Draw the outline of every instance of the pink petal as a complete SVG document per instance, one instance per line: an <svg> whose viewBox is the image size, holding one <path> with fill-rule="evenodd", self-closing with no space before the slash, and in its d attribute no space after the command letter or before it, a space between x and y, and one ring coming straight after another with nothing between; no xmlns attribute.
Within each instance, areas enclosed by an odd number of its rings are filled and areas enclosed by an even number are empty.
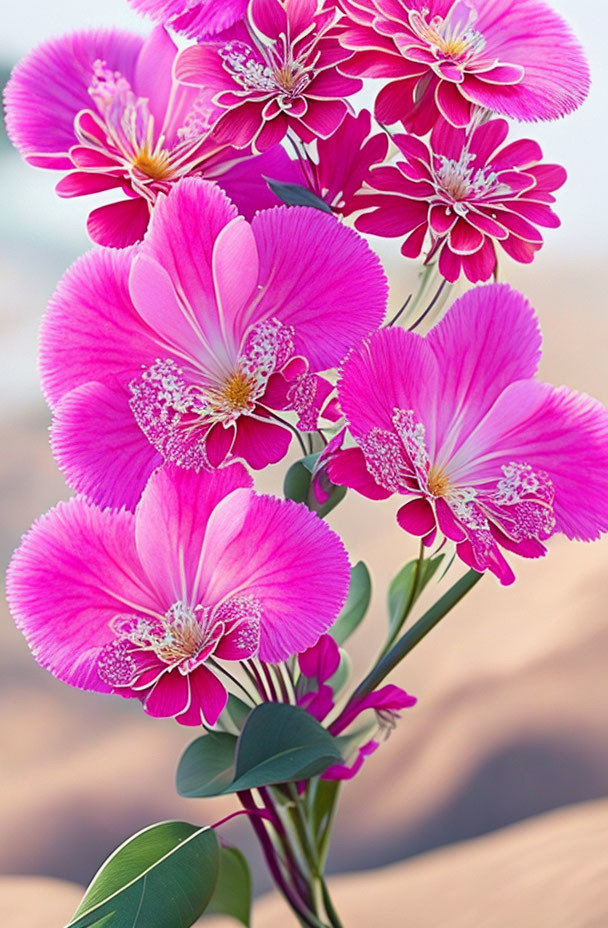
<svg viewBox="0 0 608 928"><path fill-rule="evenodd" d="M91 98L88 91L93 75L93 62L98 59L106 61L112 70L118 70L128 81L132 79L142 43L140 36L113 29L100 29L76 32L42 42L17 65L5 90L6 122L9 137L24 156L46 153L67 153L77 140L74 131L74 120L78 111L91 108Z"/></svg>
<svg viewBox="0 0 608 928"><path fill-rule="evenodd" d="M150 478L135 514L135 537L139 556L152 586L171 603L179 601L205 602L201 592L201 571L203 545L211 515L221 500L237 488L251 486L251 479L240 463L216 471L199 473L171 466L160 469ZM213 564L222 559L214 554Z"/></svg>
<svg viewBox="0 0 608 928"><path fill-rule="evenodd" d="M400 508L397 514L397 522L403 530L411 534L422 537L430 533L435 527L435 515L431 506L427 500L420 498L411 501Z"/></svg>
<svg viewBox="0 0 608 928"><path fill-rule="evenodd" d="M18 626L23 632L38 662L62 681L81 688L109 692L111 688L99 678L96 661L101 648L115 639L115 634L108 623L117 615L139 611L145 614L164 612L166 606L154 596L147 583L135 548L133 515L125 511L100 510L77 498L59 505L36 522L13 557L7 574L7 594L12 613Z"/></svg>
<svg viewBox="0 0 608 928"><path fill-rule="evenodd" d="M144 701L144 710L151 716L158 718L167 718L174 717L188 710L191 700L189 679L176 669L163 674L158 681L147 694Z"/></svg>
<svg viewBox="0 0 608 928"><path fill-rule="evenodd" d="M320 371L336 366L349 348L382 322L386 310L387 283L380 261L362 238L330 216L306 207L284 207L260 213L251 224L258 247L260 263L259 282L262 288L258 304L252 304L249 320L276 316L283 324L294 326L296 353L307 357L312 371ZM323 338L318 337L322 328Z"/></svg>
<svg viewBox="0 0 608 928"><path fill-rule="evenodd" d="M271 662L283 660L312 646L333 623L346 598L349 581L348 557L340 540L325 523L303 506L287 500L256 496L249 490L237 490L217 506L208 523L202 555L201 599L210 603L219 602L232 596L253 596L262 606L260 659ZM323 583L317 581L322 575Z"/></svg>
<svg viewBox="0 0 608 928"><path fill-rule="evenodd" d="M64 395L56 409L51 435L51 444L56 461L71 488L85 495L101 507L134 509L152 472L162 464L162 459L145 437L131 413L128 392L110 381L108 385L88 382Z"/></svg>
<svg viewBox="0 0 608 928"><path fill-rule="evenodd" d="M158 346L153 335L134 308L129 295L128 283L133 254L131 248L125 251L96 249L79 258L65 274L51 299L41 326L39 364L44 394L52 406L62 395L75 387L93 380L103 382L117 376L123 385L140 374L142 365L152 364L158 353Z"/></svg>
<svg viewBox="0 0 608 928"><path fill-rule="evenodd" d="M303 184L303 176L299 163L291 160L285 150L280 146L275 146L262 154L249 158L243 159L234 164L225 172L214 178L237 207L239 211L250 222L257 211L279 205L281 201L271 190L266 181L265 177L285 183Z"/></svg>
<svg viewBox="0 0 608 928"><path fill-rule="evenodd" d="M122 248L140 241L144 237L150 218L150 211L147 203L141 198L130 198L122 201L97 208L90 213L87 220L87 230L92 240L99 244L111 247Z"/></svg>
<svg viewBox="0 0 608 928"><path fill-rule="evenodd" d="M247 0L201 0L186 4L181 0L129 0L132 7L142 13L150 16L155 20L170 26L176 31L184 34L190 38L198 39L222 32L244 17L247 7Z"/></svg>
<svg viewBox="0 0 608 928"><path fill-rule="evenodd" d="M292 434L289 429L277 423L257 419L244 415L238 419L236 436L232 450L232 455L243 460L254 470L260 470L283 459L287 453L291 442Z"/></svg>
<svg viewBox="0 0 608 928"><path fill-rule="evenodd" d="M593 540L608 529L608 413L598 401L564 387L556 388L540 382L527 380L513 383L501 394L488 414L467 437L460 450L457 462L462 462L457 473L464 481L476 483L501 474L501 466L513 462L522 462L548 474L555 488L554 509L557 521L556 529L571 538Z"/></svg>
<svg viewBox="0 0 608 928"><path fill-rule="evenodd" d="M155 120L157 132L162 131L169 105L171 94L174 89L172 74L174 60L177 54L177 47L163 26L156 26L145 40L138 58L133 83L134 92L140 97L147 99L149 109Z"/></svg>
<svg viewBox="0 0 608 928"><path fill-rule="evenodd" d="M340 662L340 653L338 645L330 635L322 635L316 645L299 654L298 661L300 672L308 678L315 679L320 683L324 683L332 677L338 669Z"/></svg>
<svg viewBox="0 0 608 928"><path fill-rule="evenodd" d="M377 484L367 469L365 463L365 458L360 448L343 449L330 458L327 465L327 472L330 479L336 486L346 486L355 490L370 499L385 499L392 495L389 491Z"/></svg>
<svg viewBox="0 0 608 928"><path fill-rule="evenodd" d="M541 336L537 318L530 304L522 295L505 284L494 284L467 292L455 302L449 312L427 336L427 342L435 354L442 379L438 392L442 399L436 411L436 446L428 448L433 458L441 449L442 457L464 436L472 431L507 386L515 381L533 377L537 370L541 354Z"/></svg>
<svg viewBox="0 0 608 928"><path fill-rule="evenodd" d="M470 123L471 117L471 106L469 102L462 94L458 86L448 81L440 81L437 86L435 96L436 103L443 117L452 125L456 127L465 127Z"/></svg>
<svg viewBox="0 0 608 928"><path fill-rule="evenodd" d="M62 197L69 197L85 195L118 187L123 184L123 179L119 177L114 177L103 174L80 172L75 171L69 174L60 180L55 188L56 193Z"/></svg>

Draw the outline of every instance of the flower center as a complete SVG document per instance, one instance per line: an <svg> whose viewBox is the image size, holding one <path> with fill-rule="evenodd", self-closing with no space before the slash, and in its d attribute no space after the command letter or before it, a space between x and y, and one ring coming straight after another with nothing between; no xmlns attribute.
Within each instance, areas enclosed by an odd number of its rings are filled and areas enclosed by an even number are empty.
<svg viewBox="0 0 608 928"><path fill-rule="evenodd" d="M480 168L476 169L471 165L476 156L464 148L458 160L450 159L443 155L436 156L434 170L437 192L443 197L457 204L476 199L489 195L501 195L512 192L507 185L499 183L497 173ZM466 211L463 207L455 211Z"/></svg>
<svg viewBox="0 0 608 928"><path fill-rule="evenodd" d="M162 180L168 178L172 173L172 168L170 156L166 150L162 149L158 151L151 152L147 146L142 146L133 163L133 167L153 180Z"/></svg>
<svg viewBox="0 0 608 928"><path fill-rule="evenodd" d="M452 488L447 474L440 468L432 466L429 471L427 479L427 486L430 493L436 497L445 497L449 495Z"/></svg>
<svg viewBox="0 0 608 928"><path fill-rule="evenodd" d="M231 411L235 412L245 410L249 405L252 397L253 385L250 379L240 370L227 380L220 394L223 399Z"/></svg>
<svg viewBox="0 0 608 928"><path fill-rule="evenodd" d="M472 27L478 17L477 11L461 0L456 0L446 17L434 16L429 21L429 11L427 7L419 11L411 11L409 17L410 25L419 38L426 42L443 57L462 64L484 48L485 42L482 34Z"/></svg>

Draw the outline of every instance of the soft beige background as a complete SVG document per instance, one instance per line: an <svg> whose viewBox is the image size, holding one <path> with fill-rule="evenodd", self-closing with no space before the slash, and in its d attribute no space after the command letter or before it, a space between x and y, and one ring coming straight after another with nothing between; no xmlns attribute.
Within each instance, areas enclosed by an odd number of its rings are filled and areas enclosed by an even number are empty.
<svg viewBox="0 0 608 928"><path fill-rule="evenodd" d="M336 895L347 927L434 928L448 919L454 928L602 928L608 925L606 843L608 819L608 768L606 673L608 642L606 542L585 546L556 539L544 562L519 562L517 585L505 591L490 577L400 668L394 679L419 697L419 705L405 714L398 729L345 792L332 858L334 871L383 868L336 880ZM104 857L127 835L149 823L173 817L211 823L234 808L230 798L204 803L180 800L172 789L176 760L190 736L174 724L149 720L134 703L69 690L36 666L4 608L0 622L0 744L0 873L0 925L15 928L60 928L78 902L80 888ZM32 519L67 493L47 447L48 416L36 383L35 346L37 321L61 271L87 245L81 227L87 204L54 200L51 175L26 169L5 144L0 152L3 204L0 214L0 355L0 487L3 509L0 549L4 563ZM573 20L591 52L597 86L587 106L570 121L517 131L541 137L547 156L566 162L572 176L558 203L565 229L547 235L547 246L530 269L504 265L503 276L525 291L539 311L546 341L542 376L608 399L606 368L608 321L605 302L605 103L608 86L602 49L608 23L605 7L591 0L556 0L556 5ZM353 498L331 518L355 559L365 558L373 569L377 587L372 611L353 642L356 669L364 670L379 639L386 583L415 548L393 523L393 506ZM63 0L51 4L31 3L18 6L0 41L0 53L7 64L43 35L91 22L138 23L121 0L97 4ZM259 889L267 885L246 823L224 828L225 837L250 849ZM280 902L260 902L255 924L261 928L292 924ZM384 243L381 251L391 264L395 304L409 291L408 272L390 257L397 250ZM259 481L262 488L279 488L276 472Z"/></svg>

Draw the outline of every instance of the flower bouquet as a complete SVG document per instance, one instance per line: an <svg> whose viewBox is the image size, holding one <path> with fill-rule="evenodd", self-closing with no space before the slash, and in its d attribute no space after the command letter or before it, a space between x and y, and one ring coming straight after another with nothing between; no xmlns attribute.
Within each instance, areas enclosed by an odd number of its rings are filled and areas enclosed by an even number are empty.
<svg viewBox="0 0 608 928"><path fill-rule="evenodd" d="M542 229L558 227L554 195L567 179L562 166L546 162L535 140L510 137L509 119L531 122L565 116L583 102L590 82L583 52L563 19L540 0L133 0L131 5L156 21L146 38L113 29L82 31L44 42L16 66L5 93L8 133L28 164L60 173L58 196L105 195L86 222L95 246L65 273L40 324L40 375L52 415L51 448L74 496L40 518L25 536L7 571L10 608L38 663L71 686L139 701L147 715L191 727L194 739L177 765L177 789L186 797L234 796L234 816L248 818L271 875L297 923L310 928L342 928L324 874L341 785L356 775L416 698L388 681L393 670L487 573L510 585L518 559L543 557L554 533L589 541L608 530L608 413L595 399L537 379L542 333L527 298L497 279L500 254L528 264L543 244ZM222 841L224 820L211 824L201 823L162 822L131 837L99 868L68 928L187 928L206 912L221 912L250 925L251 881L244 854ZM354 564L325 517L354 494L391 502L400 529L419 539L419 556L402 567L388 589L388 624L376 629L377 653L362 679L351 679L347 642L368 613L372 583L365 563ZM419 263L418 291L399 295L400 310L389 316L387 276L366 235L399 239L403 260ZM294 442L300 456L284 467L284 499L255 492L254 473L285 462Z"/></svg>

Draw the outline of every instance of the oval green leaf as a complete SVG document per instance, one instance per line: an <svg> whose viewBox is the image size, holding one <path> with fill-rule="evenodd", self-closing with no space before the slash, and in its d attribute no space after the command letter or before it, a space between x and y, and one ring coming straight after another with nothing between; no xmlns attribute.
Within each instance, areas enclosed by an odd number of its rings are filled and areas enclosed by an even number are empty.
<svg viewBox="0 0 608 928"><path fill-rule="evenodd" d="M228 791L234 777L237 739L234 735L223 732L211 732L198 738L190 744L180 759L177 772L177 790L180 795L191 798L216 796Z"/></svg>
<svg viewBox="0 0 608 928"><path fill-rule="evenodd" d="M350 585L347 600L335 623L330 630L330 634L339 645L343 644L355 630L366 615L371 599L371 577L368 569L364 562L360 561L351 569Z"/></svg>
<svg viewBox="0 0 608 928"><path fill-rule="evenodd" d="M237 848L225 846L220 849L219 877L211 900L204 915L220 914L230 916L243 924L246 928L250 926L252 900L252 883L250 871L246 858Z"/></svg>
<svg viewBox="0 0 608 928"><path fill-rule="evenodd" d="M219 872L219 844L214 831L208 827L203 828L184 822L166 822L150 826L129 839L110 856L94 877L78 909L66 928L100 928L110 925L114 928L190 928L204 912L214 892Z"/></svg>
<svg viewBox="0 0 608 928"><path fill-rule="evenodd" d="M303 780L322 773L333 764L343 762L340 751L334 737L302 708L280 703L264 703L254 709L248 718L238 741L235 778L230 791L245 790L273 784Z"/></svg>
<svg viewBox="0 0 608 928"><path fill-rule="evenodd" d="M333 213L329 205L306 187L299 185L281 182L265 177L266 182L270 188L283 203L292 206L306 206L315 208L333 215Z"/></svg>
<svg viewBox="0 0 608 928"><path fill-rule="evenodd" d="M389 635L395 635L401 628L417 600L425 588L432 579L444 559L444 555L440 554L433 558L425 559L417 570L418 561L414 560L405 565L393 579L389 587L388 598L389 626Z"/></svg>

